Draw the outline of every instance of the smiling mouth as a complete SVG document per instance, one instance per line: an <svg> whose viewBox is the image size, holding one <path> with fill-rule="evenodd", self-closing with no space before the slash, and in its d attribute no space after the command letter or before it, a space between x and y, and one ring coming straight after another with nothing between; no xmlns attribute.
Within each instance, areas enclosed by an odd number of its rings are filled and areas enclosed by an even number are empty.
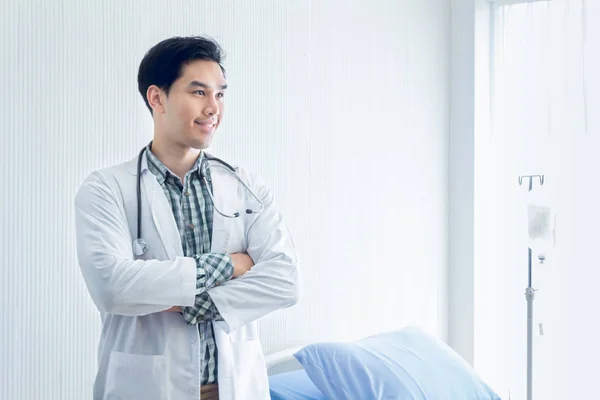
<svg viewBox="0 0 600 400"><path fill-rule="evenodd" d="M195 120L194 123L198 126L211 128L215 126L216 125L216 121L212 120L208 121L203 121Z"/></svg>
<svg viewBox="0 0 600 400"><path fill-rule="evenodd" d="M201 131L207 134L211 134L214 130L217 122L213 120L205 121L201 121L195 120L194 123Z"/></svg>

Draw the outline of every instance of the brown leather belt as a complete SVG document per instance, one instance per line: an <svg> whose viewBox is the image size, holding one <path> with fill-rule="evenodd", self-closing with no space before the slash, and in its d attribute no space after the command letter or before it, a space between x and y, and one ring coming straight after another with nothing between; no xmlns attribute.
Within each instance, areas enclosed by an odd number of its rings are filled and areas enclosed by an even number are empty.
<svg viewBox="0 0 600 400"><path fill-rule="evenodd" d="M218 389L218 385L216 384L209 384L201 386L200 391L201 392L200 399L203 400L218 400L219 398Z"/></svg>

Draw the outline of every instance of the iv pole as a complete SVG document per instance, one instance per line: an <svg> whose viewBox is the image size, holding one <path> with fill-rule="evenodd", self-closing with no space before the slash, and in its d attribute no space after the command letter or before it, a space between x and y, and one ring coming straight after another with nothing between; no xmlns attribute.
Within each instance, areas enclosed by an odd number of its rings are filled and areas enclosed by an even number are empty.
<svg viewBox="0 0 600 400"><path fill-rule="evenodd" d="M532 249L528 245L528 285L525 292L527 304L527 400L532 400L533 360L533 308L534 294L536 290L532 286ZM540 186L544 184L544 175L524 175L519 177L519 186L521 186L523 182L523 178L529 178L529 192L533 191L533 178L539 178Z"/></svg>

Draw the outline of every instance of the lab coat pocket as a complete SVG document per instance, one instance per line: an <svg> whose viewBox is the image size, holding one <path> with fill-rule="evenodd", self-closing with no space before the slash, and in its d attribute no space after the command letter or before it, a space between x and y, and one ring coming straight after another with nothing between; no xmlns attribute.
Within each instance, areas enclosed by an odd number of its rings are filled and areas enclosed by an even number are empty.
<svg viewBox="0 0 600 400"><path fill-rule="evenodd" d="M163 400L167 399L165 356L159 355L143 355L126 353L113 351L110 356L107 373L104 400L125 400L134 399L157 400Z"/></svg>

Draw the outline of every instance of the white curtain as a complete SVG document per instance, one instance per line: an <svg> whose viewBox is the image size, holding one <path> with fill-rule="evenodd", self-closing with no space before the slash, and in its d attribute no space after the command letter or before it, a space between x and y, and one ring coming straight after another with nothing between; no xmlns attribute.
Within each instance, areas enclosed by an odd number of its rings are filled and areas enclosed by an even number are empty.
<svg viewBox="0 0 600 400"><path fill-rule="evenodd" d="M547 249L534 245L534 256L545 250L546 263L533 265L533 287L537 289L534 304L534 398L542 400L588 398L595 392L600 351L600 289L600 260L594 252L600 245L600 101L600 0L553 0L495 7L492 16L492 36L489 128L476 132L475 223L475 281L476 285L475 360L476 368L505 399L526 399L526 302L524 294L527 283L527 206L528 202L550 204L556 214L556 238L554 247ZM517 176L527 174L545 174L544 186L535 179L532 192L528 192L527 181L519 186Z"/></svg>

